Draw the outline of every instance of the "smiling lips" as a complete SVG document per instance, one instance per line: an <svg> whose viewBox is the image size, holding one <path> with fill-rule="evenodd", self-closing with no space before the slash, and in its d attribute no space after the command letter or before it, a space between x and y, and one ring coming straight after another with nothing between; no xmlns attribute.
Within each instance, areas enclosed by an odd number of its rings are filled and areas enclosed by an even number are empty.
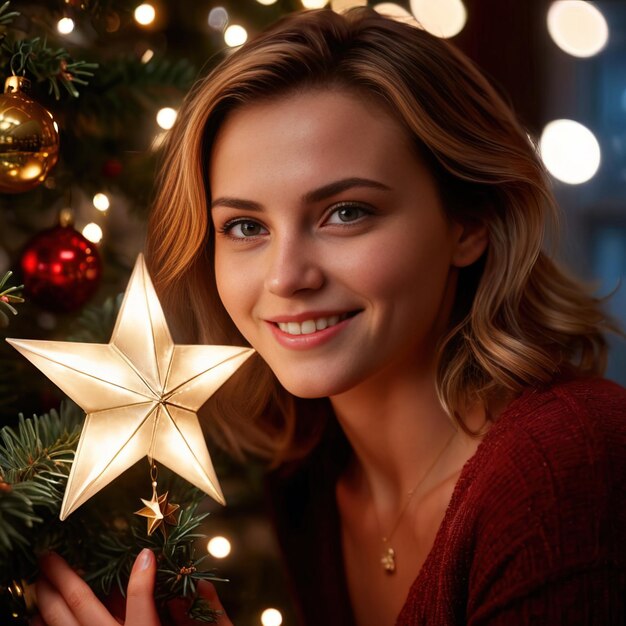
<svg viewBox="0 0 626 626"><path fill-rule="evenodd" d="M291 348L310 348L325 342L339 332L359 311L337 314L313 316L297 315L288 320L288 316L272 320L267 320L275 336L281 344Z"/></svg>

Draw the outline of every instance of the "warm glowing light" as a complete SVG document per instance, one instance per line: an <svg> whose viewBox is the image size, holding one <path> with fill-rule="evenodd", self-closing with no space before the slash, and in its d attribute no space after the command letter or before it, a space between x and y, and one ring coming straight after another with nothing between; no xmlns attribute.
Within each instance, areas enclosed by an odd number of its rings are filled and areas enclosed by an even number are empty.
<svg viewBox="0 0 626 626"><path fill-rule="evenodd" d="M109 199L107 195L103 193L96 193L94 196L92 201L95 208L98 210L103 212L109 209L110 205Z"/></svg>
<svg viewBox="0 0 626 626"><path fill-rule="evenodd" d="M231 550L231 545L230 541L226 538L221 536L216 536L209 540L207 547L208 552L214 557L221 559L226 557L230 554Z"/></svg>
<svg viewBox="0 0 626 626"><path fill-rule="evenodd" d="M103 237L103 233L101 228L96 224L92 222L86 225L82 230L83 236L93 243L99 243Z"/></svg>
<svg viewBox="0 0 626 626"><path fill-rule="evenodd" d="M74 29L75 25L74 21L71 18L65 17L58 21L57 25L57 29L60 34L67 34L71 33Z"/></svg>
<svg viewBox="0 0 626 626"><path fill-rule="evenodd" d="M331 0L331 8L336 12L340 13L354 7L363 6L367 6L367 0Z"/></svg>
<svg viewBox="0 0 626 626"><path fill-rule="evenodd" d="M598 169L601 161L601 153L599 144L593 133L589 129L577 122L565 119L560 119L549 123L544 129L539 144L539 151L543 161L549 172L560 181L570 184L581 184L592 178Z"/></svg>
<svg viewBox="0 0 626 626"><path fill-rule="evenodd" d="M148 49L142 54L141 58L141 62L145 64L147 64L154 56L154 52L152 49Z"/></svg>
<svg viewBox="0 0 626 626"><path fill-rule="evenodd" d="M276 3L278 1L276 0L257 0L258 3L265 6L269 6Z"/></svg>
<svg viewBox="0 0 626 626"><path fill-rule="evenodd" d="M449 38L458 34L463 28L467 20L467 12L461 0L410 0L410 8L420 27L434 35L444 38Z"/></svg>
<svg viewBox="0 0 626 626"><path fill-rule="evenodd" d="M177 112L174 108L166 107L159 110L156 116L157 123L162 129L167 130L171 129L173 127L177 117Z"/></svg>
<svg viewBox="0 0 626 626"><path fill-rule="evenodd" d="M262 626L280 626L283 620L282 615L277 609L272 608L268 608L262 612L261 617L261 622Z"/></svg>
<svg viewBox="0 0 626 626"><path fill-rule="evenodd" d="M398 21L410 24L417 27L418 25L413 15L403 7L393 2L383 2L373 6L374 9L380 14Z"/></svg>
<svg viewBox="0 0 626 626"><path fill-rule="evenodd" d="M547 16L547 28L556 45L569 54L579 57L589 57L596 54L605 47L609 37L609 31L607 23L603 15L598 8L590 3L579 0L557 0L550 6Z"/></svg>
<svg viewBox="0 0 626 626"><path fill-rule="evenodd" d="M306 9L319 9L325 7L329 0L301 0L302 5Z"/></svg>
<svg viewBox="0 0 626 626"><path fill-rule="evenodd" d="M210 27L216 30L222 30L225 28L229 18L227 10L223 7L219 6L211 9L209 13L208 19L208 23Z"/></svg>
<svg viewBox="0 0 626 626"><path fill-rule="evenodd" d="M144 3L138 6L137 6L134 12L134 17L137 23L144 26L150 25L155 19L156 15L156 10L150 3Z"/></svg>
<svg viewBox="0 0 626 626"><path fill-rule="evenodd" d="M248 36L247 32L245 28L239 25L234 24L227 27L224 33L224 39L226 44L230 47L236 47L242 45L246 41Z"/></svg>

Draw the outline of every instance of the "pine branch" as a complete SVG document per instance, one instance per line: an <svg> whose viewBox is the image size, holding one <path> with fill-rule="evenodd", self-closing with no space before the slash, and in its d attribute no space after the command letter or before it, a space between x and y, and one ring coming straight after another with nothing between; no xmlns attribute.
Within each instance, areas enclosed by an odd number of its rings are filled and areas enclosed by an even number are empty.
<svg viewBox="0 0 626 626"><path fill-rule="evenodd" d="M61 99L61 86L70 95L75 98L80 95L76 85L86 86L89 82L85 79L95 76L92 71L97 68L97 64L79 60L74 60L67 50L61 47L56 49L49 47L45 38L37 37L29 39L15 39L4 32L0 37L0 52L3 58L0 66L5 76L10 74L17 75L26 75L33 78L37 82L48 82L48 94L53 94L56 100ZM19 12L8 12L10 2L5 2L0 9L0 25L5 26L10 25L14 18L20 16Z"/></svg>
<svg viewBox="0 0 626 626"><path fill-rule="evenodd" d="M10 5L10 0L7 0L0 8L0 26L6 26L10 24L14 19L20 15L20 13L16 11L9 11Z"/></svg>
<svg viewBox="0 0 626 626"><path fill-rule="evenodd" d="M28 530L43 522L43 511L50 513L59 509L63 491L82 425L76 411L67 403L62 406L60 414L53 410L48 414L27 419L20 415L17 431L8 426L0 429L0 519L0 557L6 557L12 549L26 547L28 543Z"/></svg>
<svg viewBox="0 0 626 626"><path fill-rule="evenodd" d="M13 292L20 291L23 287L22 285L5 288L5 286L12 274L9 270L0 281L0 327L6 327L9 323L9 318L7 312L17 316L17 310L10 304L15 303L23 303L24 299Z"/></svg>

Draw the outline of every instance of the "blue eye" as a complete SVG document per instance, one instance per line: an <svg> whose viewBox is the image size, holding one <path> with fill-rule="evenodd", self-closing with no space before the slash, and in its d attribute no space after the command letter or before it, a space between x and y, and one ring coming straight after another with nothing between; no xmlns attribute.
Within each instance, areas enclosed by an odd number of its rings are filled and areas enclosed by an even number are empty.
<svg viewBox="0 0 626 626"><path fill-rule="evenodd" d="M357 221L369 213L366 209L359 205L351 203L347 203L339 206L331 213L327 222L333 224L348 224Z"/></svg>
<svg viewBox="0 0 626 626"><path fill-rule="evenodd" d="M229 236L237 239L241 239L255 237L267 233L267 231L260 223L250 220L241 219L239 220L234 220L225 224L221 231Z"/></svg>

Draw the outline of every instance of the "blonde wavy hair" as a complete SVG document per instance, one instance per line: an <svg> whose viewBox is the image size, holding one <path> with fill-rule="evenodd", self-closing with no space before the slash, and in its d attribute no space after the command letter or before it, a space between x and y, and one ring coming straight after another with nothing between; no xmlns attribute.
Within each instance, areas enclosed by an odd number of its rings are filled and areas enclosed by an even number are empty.
<svg viewBox="0 0 626 626"><path fill-rule="evenodd" d="M328 10L301 12L283 19L227 57L188 94L169 138L158 182L158 192L148 225L147 256L154 282L181 341L246 345L222 306L217 293L213 268L213 234L208 210L211 198L208 161L215 135L227 115L236 108L301 89L347 89L376 99L402 124L436 180L447 216L453 220L486 224L489 235L488 250L478 262L462 270L449 332L440 340L437 385L441 406L464 428L459 412L477 399L488 405L497 398L517 395L525 387L547 384L557 375L598 375L605 369L606 346L602 332L612 328L600 309L600 302L569 277L542 250L547 228L556 227L558 213L537 151L507 104L472 63L449 43L415 27L383 17L370 9L358 8L341 15ZM214 441L237 456L253 453L277 463L303 455L317 442L331 411L328 400L301 400L287 393L258 356L211 399L206 424Z"/></svg>

